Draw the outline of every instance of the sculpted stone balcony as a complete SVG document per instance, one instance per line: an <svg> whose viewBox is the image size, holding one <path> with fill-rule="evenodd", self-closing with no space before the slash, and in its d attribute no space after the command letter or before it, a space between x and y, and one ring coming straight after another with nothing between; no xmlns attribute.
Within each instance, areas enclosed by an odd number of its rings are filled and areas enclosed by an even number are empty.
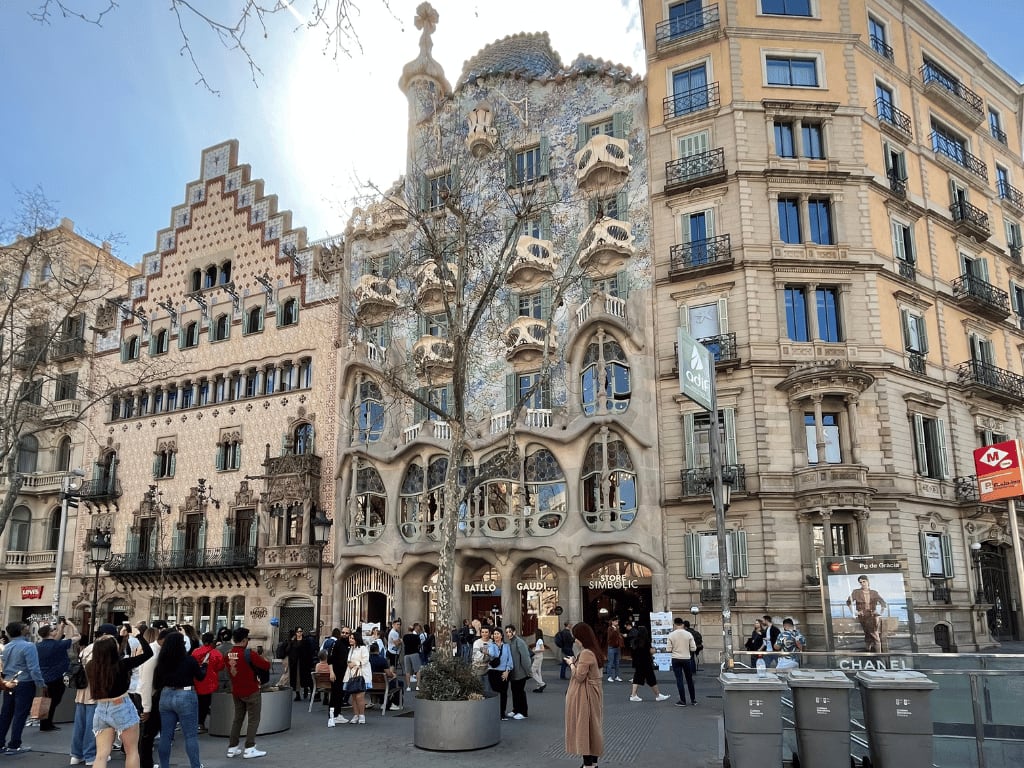
<svg viewBox="0 0 1024 768"><path fill-rule="evenodd" d="M613 317L624 323L626 319L627 305L624 299L604 293L596 292L586 298L576 312L576 322L577 328L582 327L591 317L600 315Z"/></svg>
<svg viewBox="0 0 1024 768"><path fill-rule="evenodd" d="M51 550L29 552L23 551L7 551L4 563L7 570L16 572L40 570L53 572L56 561L56 552Z"/></svg>
<svg viewBox="0 0 1024 768"><path fill-rule="evenodd" d="M458 269L456 265L448 263L442 269L436 262L428 261L419 268L416 277L417 288L416 299L420 313L428 314L442 311L444 307L445 294L451 302L455 294L455 282L458 276Z"/></svg>
<svg viewBox="0 0 1024 768"><path fill-rule="evenodd" d="M417 370L421 375L430 376L444 376L450 374L453 369L453 349L451 343L445 338L430 335L426 335L419 338L413 345L413 357Z"/></svg>
<svg viewBox="0 0 1024 768"><path fill-rule="evenodd" d="M385 320L398 307L398 293L396 284L394 280L369 274L362 276L353 290L353 297L357 306L357 317L361 322L369 324L376 324Z"/></svg>
<svg viewBox="0 0 1024 768"><path fill-rule="evenodd" d="M320 548L312 544L293 544L281 546L270 546L261 548L258 553L253 552L255 563L260 569L285 568L304 568L317 566ZM327 568L330 564L331 547L324 547L324 567Z"/></svg>
<svg viewBox="0 0 1024 768"><path fill-rule="evenodd" d="M60 490L62 481L67 473L61 470L60 472L40 473L23 474L23 482L20 493L27 495L37 495L53 493Z"/></svg>
<svg viewBox="0 0 1024 768"><path fill-rule="evenodd" d="M403 227L407 222L408 218L405 208L396 200L390 198L372 203L364 209L358 207L354 209L346 229L346 236L350 239L357 239L363 237L370 238L384 235L394 229Z"/></svg>
<svg viewBox="0 0 1024 768"><path fill-rule="evenodd" d="M112 554L104 567L118 582L145 589L158 589L167 584L178 587L189 586L211 586L224 587L230 585L254 584L256 580L255 568L257 563L256 547L241 546L237 547L183 549L145 553L133 552Z"/></svg>
<svg viewBox="0 0 1024 768"><path fill-rule="evenodd" d="M874 494L874 490L868 486L868 471L866 466L852 464L819 464L797 470L793 473L794 483L794 490L798 495L828 492L840 493L845 492Z"/></svg>
<svg viewBox="0 0 1024 768"><path fill-rule="evenodd" d="M506 356L507 360L517 359L526 362L534 362L543 356L546 344L549 352L553 353L557 350L556 337L553 327L549 332L546 320L527 316L521 316L514 319L510 326L505 330L505 340L507 349Z"/></svg>
<svg viewBox="0 0 1024 768"><path fill-rule="evenodd" d="M267 457L263 463L266 475L273 477L288 475L310 475L319 476L321 472L321 456L311 453L289 454L273 457Z"/></svg>
<svg viewBox="0 0 1024 768"><path fill-rule="evenodd" d="M577 182L580 190L595 191L617 186L625 181L631 169L631 157L627 140L617 138L604 134L599 134L591 137L587 143L575 156Z"/></svg>
<svg viewBox="0 0 1024 768"><path fill-rule="evenodd" d="M607 273L619 269L627 259L635 255L634 238L629 223L606 217L597 221L587 236L581 249L578 261L580 268L585 271Z"/></svg>
<svg viewBox="0 0 1024 768"><path fill-rule="evenodd" d="M529 290L547 282L554 274L558 260L552 249L552 242L527 236L520 236L516 244L516 257L510 268L507 283L511 286L521 290Z"/></svg>
<svg viewBox="0 0 1024 768"><path fill-rule="evenodd" d="M80 414L82 406L82 402L78 400L60 400L52 403L42 411L41 417L44 421L51 422L63 422L77 419Z"/></svg>

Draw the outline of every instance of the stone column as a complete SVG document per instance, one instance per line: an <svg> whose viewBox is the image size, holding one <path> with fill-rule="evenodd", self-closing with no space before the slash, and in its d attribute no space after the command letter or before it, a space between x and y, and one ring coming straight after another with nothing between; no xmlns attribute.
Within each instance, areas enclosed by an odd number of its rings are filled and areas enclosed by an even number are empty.
<svg viewBox="0 0 1024 768"><path fill-rule="evenodd" d="M826 463L825 451L826 449L826 442L823 422L822 403L823 396L819 394L811 397L813 405L815 425L815 441L818 465L822 465Z"/></svg>
<svg viewBox="0 0 1024 768"><path fill-rule="evenodd" d="M855 395L851 395L846 398L848 430L848 437L847 444L850 448L851 463L859 464L861 460L860 453L860 448L858 418L858 408L859 396Z"/></svg>

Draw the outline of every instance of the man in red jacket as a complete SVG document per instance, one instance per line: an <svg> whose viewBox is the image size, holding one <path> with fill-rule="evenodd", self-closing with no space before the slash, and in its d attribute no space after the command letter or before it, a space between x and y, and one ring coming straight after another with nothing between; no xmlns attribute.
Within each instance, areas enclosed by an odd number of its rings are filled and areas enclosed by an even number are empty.
<svg viewBox="0 0 1024 768"><path fill-rule="evenodd" d="M255 739L259 726L261 711L261 698L260 683L256 674L256 668L261 669L269 675L270 662L259 655L248 652L249 630L243 626L234 630L232 634L233 645L227 655L226 663L232 690L234 706L234 713L227 754L229 758L241 755L245 758L254 758L266 755L265 751L256 748ZM248 716L245 750L238 746L242 722Z"/></svg>
<svg viewBox="0 0 1024 768"><path fill-rule="evenodd" d="M219 688L219 673L225 666L224 657L216 647L214 633L206 632L201 637L202 645L192 651L191 655L201 664L207 663L207 675L201 680L195 680L194 686L198 699L198 713L199 733L207 733L207 727L206 720L210 713L213 693Z"/></svg>

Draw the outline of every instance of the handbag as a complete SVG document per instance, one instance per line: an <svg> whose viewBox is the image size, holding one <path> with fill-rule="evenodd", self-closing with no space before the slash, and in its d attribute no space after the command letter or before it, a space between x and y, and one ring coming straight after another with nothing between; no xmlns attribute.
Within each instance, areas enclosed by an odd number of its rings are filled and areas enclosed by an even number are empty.
<svg viewBox="0 0 1024 768"><path fill-rule="evenodd" d="M500 666L501 662L501 657L500 655L497 657L489 657L488 664L489 668L496 669Z"/></svg>
<svg viewBox="0 0 1024 768"><path fill-rule="evenodd" d="M47 696L37 696L33 699L29 716L34 719L42 720L48 717L52 700Z"/></svg>
<svg viewBox="0 0 1024 768"><path fill-rule="evenodd" d="M344 685L344 691L347 693L357 693L364 692L366 688L365 680L363 676L359 675L360 676L351 677Z"/></svg>

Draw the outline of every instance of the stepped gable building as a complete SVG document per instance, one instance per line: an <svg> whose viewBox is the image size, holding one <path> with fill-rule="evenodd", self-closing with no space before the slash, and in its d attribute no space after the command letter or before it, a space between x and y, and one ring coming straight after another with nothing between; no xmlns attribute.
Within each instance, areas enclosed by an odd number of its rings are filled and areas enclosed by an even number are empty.
<svg viewBox="0 0 1024 768"><path fill-rule="evenodd" d="M728 514L737 637L763 612L796 617L814 648L824 648L821 556L899 555L916 615L916 639L919 649L972 650L1022 631L1011 539L1004 505L978 503L972 449L1020 435L1024 390L1024 270L1022 260L1021 86L925 2L873 0L750 0L663 2L641 2L647 63L659 435L672 609L718 604L717 561L707 559L716 528L710 501L709 415L679 395L674 341L681 326L715 353L725 475L732 483Z"/></svg>
<svg viewBox="0 0 1024 768"><path fill-rule="evenodd" d="M344 621L434 620L440 524L445 514L459 514L456 562L457 616L513 622L529 633L538 624L549 632L567 618L600 622L613 615L625 618L663 609L668 600L656 444L645 116L642 82L626 68L583 55L565 65L544 34L515 34L486 46L466 63L453 88L430 52L437 13L423 3L416 25L423 30L420 53L402 72L400 85L410 104L406 176L352 217L347 230L342 312L351 334L341 367L334 610ZM491 299L480 303L482 319L467 368L455 366L447 339L462 300L476 302L496 269L501 271ZM462 482L474 486L468 503L447 510L441 487L448 461L460 461ZM468 450L451 456L455 386L467 388Z"/></svg>
<svg viewBox="0 0 1024 768"><path fill-rule="evenodd" d="M157 234L157 249L143 257L141 274L131 280L116 329L97 349L96 365L126 374L168 361L171 372L159 382L116 397L94 421L94 434L103 436L96 462L118 480L119 496L89 504L93 527L111 529L113 553L101 579L99 613L105 621L130 616L190 623L201 631L246 624L257 639L273 639L269 619L279 616L282 626L313 625L318 578L318 556L311 521L319 509L333 516L331 468L335 463L337 288L341 251L336 240L308 244L305 235L238 158L238 142L229 141L202 151L200 177L186 185L183 202L171 211L170 225ZM81 561L82 589L77 606L92 601L92 567Z"/></svg>

